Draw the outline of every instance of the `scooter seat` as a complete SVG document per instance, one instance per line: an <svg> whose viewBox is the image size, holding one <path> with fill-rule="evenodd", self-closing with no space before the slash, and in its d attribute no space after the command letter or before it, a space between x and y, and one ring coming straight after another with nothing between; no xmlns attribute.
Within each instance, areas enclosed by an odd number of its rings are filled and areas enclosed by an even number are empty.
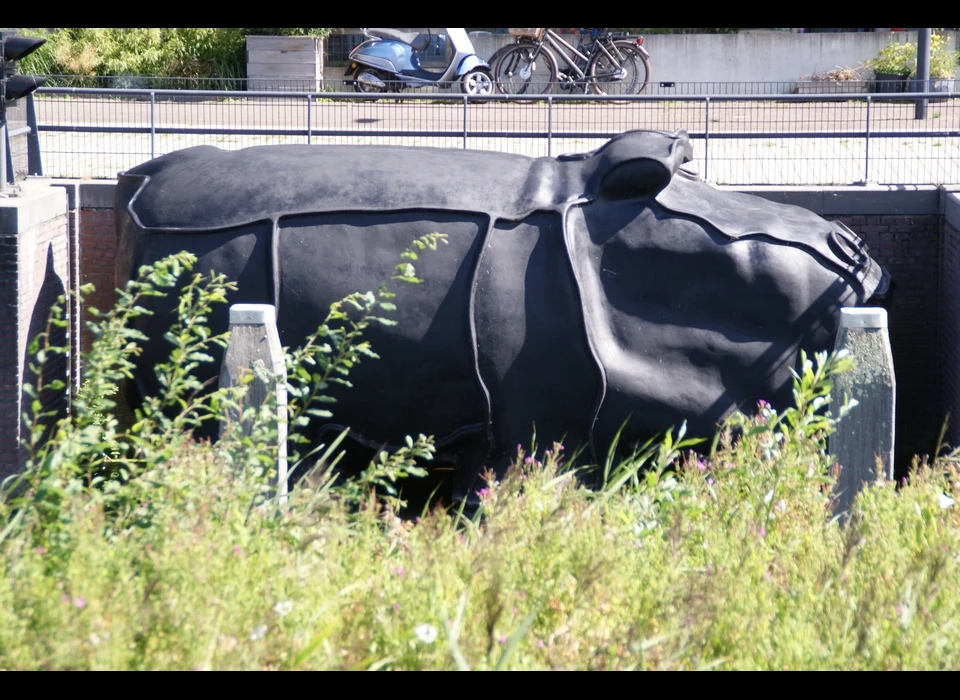
<svg viewBox="0 0 960 700"><path fill-rule="evenodd" d="M368 34L383 39L397 41L409 45L415 50L419 52L425 50L429 45L431 38L430 33L424 33L402 32L398 30L389 28L375 28L367 30Z"/></svg>

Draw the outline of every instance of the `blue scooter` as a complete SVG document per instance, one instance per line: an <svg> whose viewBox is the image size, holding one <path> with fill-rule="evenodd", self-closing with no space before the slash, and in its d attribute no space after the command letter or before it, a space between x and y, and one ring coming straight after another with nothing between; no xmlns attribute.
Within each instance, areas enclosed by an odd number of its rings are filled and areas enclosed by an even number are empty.
<svg viewBox="0 0 960 700"><path fill-rule="evenodd" d="M398 92L404 88L414 88L432 85L447 88L458 82L462 93L469 95L492 95L495 89L489 65L477 55L465 28L448 28L444 30L453 47L452 57L443 72L428 71L421 67L420 57L430 45L435 35L431 28L421 33L410 33L388 28L360 30L369 38L351 52L344 82L362 93L377 93Z"/></svg>

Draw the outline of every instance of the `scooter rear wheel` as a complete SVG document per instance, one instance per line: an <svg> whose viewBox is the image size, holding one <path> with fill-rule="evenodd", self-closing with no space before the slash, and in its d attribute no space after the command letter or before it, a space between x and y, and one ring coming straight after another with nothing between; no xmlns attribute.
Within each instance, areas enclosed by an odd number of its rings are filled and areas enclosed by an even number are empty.
<svg viewBox="0 0 960 700"><path fill-rule="evenodd" d="M361 80L364 76L368 76L373 79L386 83L390 80L386 73L373 69L363 68L358 71L354 81L354 88L358 93L369 94L377 94L389 92L389 84L382 88L370 85Z"/></svg>
<svg viewBox="0 0 960 700"><path fill-rule="evenodd" d="M460 89L463 94L474 96L494 94L495 86L491 73L487 69L481 68L476 68L463 75L460 80Z"/></svg>

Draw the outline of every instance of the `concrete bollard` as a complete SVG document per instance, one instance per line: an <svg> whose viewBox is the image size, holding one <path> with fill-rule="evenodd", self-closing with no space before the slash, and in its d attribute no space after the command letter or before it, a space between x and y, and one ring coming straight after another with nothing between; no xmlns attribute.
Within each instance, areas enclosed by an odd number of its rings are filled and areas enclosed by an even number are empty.
<svg viewBox="0 0 960 700"><path fill-rule="evenodd" d="M235 304L229 309L230 340L223 359L219 381L220 388L238 385L245 373L259 366L285 377L285 365L276 322L275 306L263 304ZM286 421L287 395L283 384L268 386L258 379L254 379L245 398L245 406L262 406L270 392L276 392L278 415L278 484L281 500L285 499L287 492L287 425ZM250 425L244 425L243 430L250 430Z"/></svg>
<svg viewBox="0 0 960 700"><path fill-rule="evenodd" d="M885 308L842 308L840 326L835 345L836 350L846 348L856 363L855 369L835 377L833 400L838 407L845 394L860 403L837 427L837 431L828 438L828 452L838 461L842 469L837 486L836 513L848 513L855 497L864 483L869 483L877 479L878 459L884 478L893 479L893 461L895 438L895 376L888 330L888 317Z"/></svg>

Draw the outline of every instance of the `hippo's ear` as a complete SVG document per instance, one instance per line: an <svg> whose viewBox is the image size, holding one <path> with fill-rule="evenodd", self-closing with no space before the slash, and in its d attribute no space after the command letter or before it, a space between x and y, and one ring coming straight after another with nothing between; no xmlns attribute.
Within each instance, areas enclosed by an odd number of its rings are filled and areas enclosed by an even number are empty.
<svg viewBox="0 0 960 700"><path fill-rule="evenodd" d="M611 169L605 174L600 183L599 193L602 198L610 200L617 200L654 197L670 183L673 173L660 159L650 158L637 158L618 165Z"/></svg>

